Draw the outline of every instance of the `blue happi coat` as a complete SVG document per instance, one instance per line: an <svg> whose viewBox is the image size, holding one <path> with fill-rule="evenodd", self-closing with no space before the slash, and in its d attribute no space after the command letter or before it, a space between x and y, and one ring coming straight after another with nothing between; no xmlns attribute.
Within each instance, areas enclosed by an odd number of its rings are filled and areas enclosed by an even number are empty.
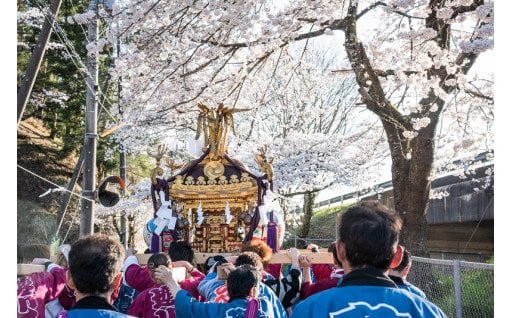
<svg viewBox="0 0 512 318"><path fill-rule="evenodd" d="M437 306L425 299L398 287L388 276L375 269L366 268L355 270L344 276L338 286L310 296L296 306L289 318L359 318L363 317L372 318L384 317L389 318L446 318L445 314Z"/></svg>
<svg viewBox="0 0 512 318"><path fill-rule="evenodd" d="M244 318L248 302L248 299L235 299L227 303L206 303L200 302L193 298L186 290L180 290L177 294L175 303L176 317L185 318L193 318L197 317L206 318ZM287 315L281 305L281 309L274 307L276 305L267 296L260 293L258 297L259 304L258 313L258 318L287 318Z"/></svg>

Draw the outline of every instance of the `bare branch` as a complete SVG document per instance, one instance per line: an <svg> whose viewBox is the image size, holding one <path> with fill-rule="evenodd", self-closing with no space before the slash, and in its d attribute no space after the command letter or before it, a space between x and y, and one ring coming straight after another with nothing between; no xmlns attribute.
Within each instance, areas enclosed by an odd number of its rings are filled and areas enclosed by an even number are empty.
<svg viewBox="0 0 512 318"><path fill-rule="evenodd" d="M287 194L283 194L284 197L290 197L312 193L317 193L323 190L328 188L333 185L334 185L334 182L332 182L324 186L316 188L312 190L301 191L288 193Z"/></svg>
<svg viewBox="0 0 512 318"><path fill-rule="evenodd" d="M388 6L384 2L378 1L368 7L364 9L358 14L356 16L356 20L357 20L363 16L370 11L379 6Z"/></svg>
<svg viewBox="0 0 512 318"><path fill-rule="evenodd" d="M376 69L374 71L377 76L382 77L392 76L396 75L396 71L394 70L380 70ZM410 75L417 74L420 72L416 71L403 71L404 74L409 76Z"/></svg>
<svg viewBox="0 0 512 318"><path fill-rule="evenodd" d="M451 19L452 19L456 18L459 14L469 12L475 11L477 7L484 4L484 0L474 0L472 4L468 6L464 6L452 7L452 9L454 12L451 17Z"/></svg>
<svg viewBox="0 0 512 318"><path fill-rule="evenodd" d="M467 88L463 90L471 96L473 97L477 97L491 102L494 103L494 98L481 93L478 88L474 87L477 89L475 90L467 89Z"/></svg>
<svg viewBox="0 0 512 318"><path fill-rule="evenodd" d="M380 1L377 1L368 7L364 9L358 14L357 13L356 20L357 20L363 16L370 11L374 9L379 6L387 7L389 6L385 3ZM402 16L406 17L410 19L417 19L422 20L425 18L421 17L413 16L398 10L391 10L391 12L395 13Z"/></svg>

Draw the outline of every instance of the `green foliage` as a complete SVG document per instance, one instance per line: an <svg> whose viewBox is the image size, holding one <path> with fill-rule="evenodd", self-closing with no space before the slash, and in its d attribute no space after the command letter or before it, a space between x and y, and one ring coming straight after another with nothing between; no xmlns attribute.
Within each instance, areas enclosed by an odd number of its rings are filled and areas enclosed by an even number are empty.
<svg viewBox="0 0 512 318"><path fill-rule="evenodd" d="M314 217L319 218L328 217L333 215L334 214L336 215L338 212L346 210L350 205L346 204L341 204L339 205L338 205L322 208L315 210L314 215Z"/></svg>
<svg viewBox="0 0 512 318"><path fill-rule="evenodd" d="M424 291L428 294L428 299L442 309L448 317L455 317L455 298L453 272L451 271L444 273L439 270L434 270L432 274L434 278L430 287L432 291L430 292Z"/></svg>
<svg viewBox="0 0 512 318"><path fill-rule="evenodd" d="M322 248L327 248L330 243L336 239L336 220L338 213L346 210L351 204L342 204L339 205L318 209L314 211L311 221L309 234L309 238L316 240L313 242ZM294 246L294 240L293 237L283 242L283 249ZM294 235L294 230L289 228L286 230ZM316 241L317 238L320 241Z"/></svg>
<svg viewBox="0 0 512 318"><path fill-rule="evenodd" d="M310 237L316 239L323 239L326 241L319 241L314 243L322 247L327 247L331 242L335 240L336 236L336 227L337 223L336 219L339 213L345 211L349 205L345 204L340 204L340 205L323 208L319 209L314 212L312 220L311 219Z"/></svg>
<svg viewBox="0 0 512 318"><path fill-rule="evenodd" d="M464 317L492 317L494 310L494 279L493 271L485 270L477 270L473 271L469 271L462 274L462 292L463 314Z"/></svg>
<svg viewBox="0 0 512 318"><path fill-rule="evenodd" d="M494 274L492 270L470 269L461 271L462 278L461 281L461 288L462 316L471 318L484 317L492 317L494 310ZM452 272L444 273L438 270L433 273L437 284L436 289L439 292L433 293L430 297L432 302L436 304L449 316L455 316L455 310L456 306L455 302L454 279Z"/></svg>
<svg viewBox="0 0 512 318"><path fill-rule="evenodd" d="M133 156L127 156L127 179L129 183L133 184L137 183L143 179L150 177L151 171L155 166L154 159L147 156L139 155L135 155Z"/></svg>
<svg viewBox="0 0 512 318"><path fill-rule="evenodd" d="M154 159L147 156L138 154L139 155L126 155L126 186L136 184L145 178L149 178L151 174L151 170L155 167ZM116 143L110 143L108 147L116 149L113 156L109 155L104 151L107 147L99 147L97 154L99 177L102 178L112 175L119 175L120 171L120 161L118 147Z"/></svg>
<svg viewBox="0 0 512 318"><path fill-rule="evenodd" d="M82 121L83 115L83 106L85 102L85 82L82 76L61 39L62 35L54 31L51 35L50 40L38 73L24 117L32 116L42 119L51 130L52 137L64 139L63 157L67 156L83 139ZM84 10L87 1L63 2L56 21L62 28L68 40L67 45L72 45L80 56L85 56L85 35L81 26L67 24L64 19L68 16ZM18 46L18 83L24 74L29 60L32 53L31 49L35 46L38 40L42 24L32 23L18 23L18 42L22 44ZM37 4L30 2L21 6L20 10L30 9L41 10Z"/></svg>
<svg viewBox="0 0 512 318"><path fill-rule="evenodd" d="M120 160L119 156L118 145L104 141L99 141L97 149L97 166L99 177L102 178L106 177L108 175L119 175L120 167ZM110 150L115 149L113 156L108 155L109 151L107 151L111 148Z"/></svg>
<svg viewBox="0 0 512 318"><path fill-rule="evenodd" d="M57 23L61 27L53 30L26 109L23 118L34 117L43 120L46 127L50 129L50 138L62 141L62 147L59 151L59 158L63 159L74 153L78 153L83 146L85 127L84 113L86 104L86 75L83 70L78 69L85 65L87 53L86 49L87 37L86 26L67 23L66 18L75 14L86 12L88 0L63 1L57 16ZM17 54L17 68L18 88L25 72L34 47L38 41L43 19L34 15L30 18L19 20L17 28L18 47ZM111 53L113 48L108 48L100 58L99 65L99 88L104 90L98 94L100 103L99 108L103 105L110 105L117 99L112 90L118 86L110 81L108 74L108 68L112 63ZM114 146L101 140L98 143L98 169L105 171L113 169L119 163L104 155L106 148ZM40 11L39 2L18 2L18 12L26 12L32 8L36 12ZM113 120L104 110L98 118L98 127L99 132L107 121Z"/></svg>
<svg viewBox="0 0 512 318"><path fill-rule="evenodd" d="M56 216L37 204L25 201L21 201L17 200L17 244L20 246L30 244L46 244L49 236L55 227L56 221L55 223Z"/></svg>

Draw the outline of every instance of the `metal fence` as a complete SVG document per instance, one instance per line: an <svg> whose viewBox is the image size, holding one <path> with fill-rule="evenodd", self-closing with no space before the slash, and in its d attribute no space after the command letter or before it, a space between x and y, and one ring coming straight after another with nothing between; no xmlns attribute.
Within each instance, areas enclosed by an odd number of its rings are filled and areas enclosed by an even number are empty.
<svg viewBox="0 0 512 318"><path fill-rule="evenodd" d="M442 309L448 317L461 318L473 318L494 317L494 264L468 262L459 260L443 260L415 257L413 257L413 263L408 277L408 281L423 290L426 294L428 299Z"/></svg>

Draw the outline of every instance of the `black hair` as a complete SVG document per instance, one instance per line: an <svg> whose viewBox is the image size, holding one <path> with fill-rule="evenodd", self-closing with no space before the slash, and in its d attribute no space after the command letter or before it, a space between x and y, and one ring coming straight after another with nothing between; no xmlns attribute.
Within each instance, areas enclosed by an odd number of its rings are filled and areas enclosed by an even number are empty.
<svg viewBox="0 0 512 318"><path fill-rule="evenodd" d="M244 264L248 264L253 266L257 268L258 270L262 270L263 269L263 265L260 256L254 252L247 251L240 254L239 254L236 260L234 265L238 267Z"/></svg>
<svg viewBox="0 0 512 318"><path fill-rule="evenodd" d="M157 268L161 265L163 265L167 267L171 264L171 260L168 254L167 254L163 252L158 252L160 253L155 253L149 257L147 264L148 268L150 268L150 270L153 270Z"/></svg>
<svg viewBox="0 0 512 318"><path fill-rule="evenodd" d="M339 266L342 267L342 264L337 255L336 242L336 241L333 242L329 244L327 251L331 253L332 253L333 259L334 264Z"/></svg>
<svg viewBox="0 0 512 318"><path fill-rule="evenodd" d="M357 205L351 207L345 212L341 214L339 225L339 240L344 243L345 251L345 255L352 268L365 267L370 266L382 270L387 270L393 258L399 238L399 234L401 227L401 221L398 215L392 210L377 201L364 201Z"/></svg>
<svg viewBox="0 0 512 318"><path fill-rule="evenodd" d="M230 298L232 300L239 298L246 298L249 296L251 288L258 286L258 282L261 280L261 276L260 272L257 268L253 266L248 264L244 264L236 268L230 272L227 278L227 287Z"/></svg>
<svg viewBox="0 0 512 318"><path fill-rule="evenodd" d="M194 267L197 265L195 259L195 254L193 249L189 243L185 241L173 241L170 245L168 253L170 257L173 262L182 260L191 263Z"/></svg>
<svg viewBox="0 0 512 318"><path fill-rule="evenodd" d="M71 246L68 263L70 274L77 290L82 293L94 295L112 291L115 277L120 273L125 254L124 249L120 242L104 234L93 234L77 241Z"/></svg>
<svg viewBox="0 0 512 318"><path fill-rule="evenodd" d="M229 262L221 255L214 255L216 256L211 256L207 258L205 264L204 264L206 273L207 272L209 272L212 267L214 267L212 271L216 271L217 266Z"/></svg>
<svg viewBox="0 0 512 318"><path fill-rule="evenodd" d="M412 262L412 260L410 252L404 248L403 253L402 259L400 263L397 267L393 268L395 271L402 272L406 267L411 266Z"/></svg>

